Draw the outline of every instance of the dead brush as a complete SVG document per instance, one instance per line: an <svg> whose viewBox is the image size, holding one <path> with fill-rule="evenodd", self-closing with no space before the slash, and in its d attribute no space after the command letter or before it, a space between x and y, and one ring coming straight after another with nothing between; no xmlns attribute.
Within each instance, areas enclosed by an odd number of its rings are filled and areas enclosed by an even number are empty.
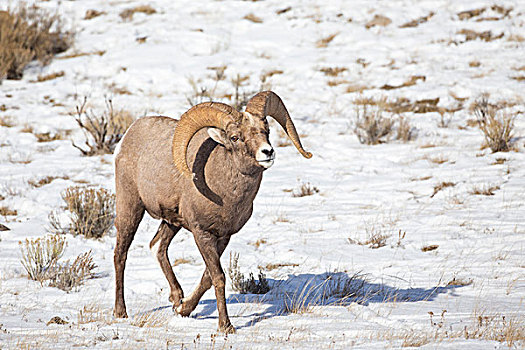
<svg viewBox="0 0 525 350"><path fill-rule="evenodd" d="M50 230L54 233L64 234L69 233L73 235L81 235L87 238L101 238L110 231L113 225L115 215L114 211L115 201L115 195L103 188L69 187L62 193L62 197L66 205L65 208L69 213L69 225L64 225L60 220L56 212L51 212L49 216Z"/></svg>
<svg viewBox="0 0 525 350"><path fill-rule="evenodd" d="M434 186L434 189L432 195L429 197L432 198L439 192L444 189L448 187L452 187L456 185L456 183L443 181L438 184Z"/></svg>
<svg viewBox="0 0 525 350"><path fill-rule="evenodd" d="M268 293L271 289L264 273L259 269L258 280L255 280L253 273L250 273L248 278L245 277L243 273L240 272L239 263L239 253L230 254L230 258L228 270L228 275L230 279L232 286L233 290L242 294L264 294Z"/></svg>
<svg viewBox="0 0 525 350"><path fill-rule="evenodd" d="M87 149L77 146L73 141L71 145L80 150L83 155L88 156L107 154L112 154L117 144L121 139L126 131L135 119L129 111L123 110L114 110L111 98L105 100L106 108L101 114L96 114L92 111L87 111L87 98L85 98L81 104L76 106L76 114L71 114L84 133L85 139L85 145Z"/></svg>
<svg viewBox="0 0 525 350"><path fill-rule="evenodd" d="M486 95L484 95L475 102L473 106L474 113L477 119L478 126L484 135L486 144L493 152L506 152L511 150L514 126L515 115L507 113L500 113L497 105L490 104Z"/></svg>
<svg viewBox="0 0 525 350"><path fill-rule="evenodd" d="M49 63L53 55L66 51L71 45L73 41L73 36L71 32L66 32L63 28L61 20L58 15L52 15L34 5L30 6L22 2L16 8L5 11L0 11L0 83L3 78L12 79L21 79L25 68L31 61L38 60L44 65Z"/></svg>
<svg viewBox="0 0 525 350"><path fill-rule="evenodd" d="M394 121L383 116L383 110L381 106L371 106L367 104L360 106L356 106L355 113L354 131L358 138L360 143L370 145L374 145L384 143L393 130Z"/></svg>
<svg viewBox="0 0 525 350"><path fill-rule="evenodd" d="M70 260L60 264L59 260L63 255L66 245L65 238L57 235L42 237L34 239L27 239L23 242L19 242L21 254L21 263L27 272L30 279L40 282L42 286L47 281L49 286L56 287L65 291L70 291L74 288L83 284L84 280L94 277L93 270L97 267L93 262L91 251L78 255L71 263Z"/></svg>
<svg viewBox="0 0 525 350"><path fill-rule="evenodd" d="M496 185L485 185L481 186L475 186L471 189L469 193L475 195L481 195L490 196L494 195L496 191L500 189L500 187Z"/></svg>
<svg viewBox="0 0 525 350"><path fill-rule="evenodd" d="M311 185L308 181L307 183L303 183L299 186L300 187L292 192L292 197L302 197L314 195L314 194L319 193L319 189L315 186Z"/></svg>
<svg viewBox="0 0 525 350"><path fill-rule="evenodd" d="M396 139L401 141L405 143L414 140L416 135L415 128L412 127L409 120L402 116L398 119L398 122L396 138Z"/></svg>
<svg viewBox="0 0 525 350"><path fill-rule="evenodd" d="M385 234L381 228L376 228L374 225L365 227L366 239L362 240L354 239L349 237L347 239L350 244L355 244L363 246L367 246L372 249L377 249L386 246L387 240L392 236L388 234Z"/></svg>
<svg viewBox="0 0 525 350"><path fill-rule="evenodd" d="M6 216L17 216L18 214L17 210L11 209L9 207L5 206L0 206L0 215L5 217Z"/></svg>
<svg viewBox="0 0 525 350"><path fill-rule="evenodd" d="M20 261L27 272L30 279L40 282L42 284L48 277L52 269L56 266L58 261L63 255L66 244L65 238L57 235L33 239L26 239L24 242L20 241L19 244L22 257Z"/></svg>
<svg viewBox="0 0 525 350"><path fill-rule="evenodd" d="M141 5L135 7L126 9L121 12L120 12L119 16L125 21L130 21L132 20L135 13L142 13L148 15L154 14L157 12L155 9L148 5Z"/></svg>
<svg viewBox="0 0 525 350"><path fill-rule="evenodd" d="M327 274L326 281L323 292L323 298L334 298L338 299L338 303L343 303L353 298L362 297L366 295L365 287L367 282L366 276L358 272L350 276L345 273L332 272Z"/></svg>
<svg viewBox="0 0 525 350"><path fill-rule="evenodd" d="M150 328L163 327L167 325L170 319L166 311L161 309L155 309L153 310L145 310L141 311L134 315L130 322L131 325L142 328Z"/></svg>
<svg viewBox="0 0 525 350"><path fill-rule="evenodd" d="M292 313L297 314L302 314L312 312L314 307L320 304L321 296L322 296L318 291L320 286L315 284L311 279L302 288L295 291L291 293L287 292L283 292L283 303L280 310L282 314L288 314Z"/></svg>
<svg viewBox="0 0 525 350"><path fill-rule="evenodd" d="M93 271L97 266L94 263L90 250L88 252L81 254L75 258L72 262L69 260L64 263L59 264L55 266L51 273L49 285L65 291L70 291L74 288L83 284L84 280L95 277Z"/></svg>

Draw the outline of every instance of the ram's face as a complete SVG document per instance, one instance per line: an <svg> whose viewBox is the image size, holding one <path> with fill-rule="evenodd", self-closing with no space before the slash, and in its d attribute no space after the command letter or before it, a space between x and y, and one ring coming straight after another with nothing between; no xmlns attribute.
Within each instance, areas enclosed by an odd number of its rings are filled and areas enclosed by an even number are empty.
<svg viewBox="0 0 525 350"><path fill-rule="evenodd" d="M255 117L248 113L243 113L243 118L241 122L237 123L231 123L226 127L224 131L217 129L209 129L210 136L216 141L220 143L228 150L232 153L234 164L242 174L252 174L270 168L273 164L275 156L275 152L269 141L269 127L266 118L262 118Z"/></svg>

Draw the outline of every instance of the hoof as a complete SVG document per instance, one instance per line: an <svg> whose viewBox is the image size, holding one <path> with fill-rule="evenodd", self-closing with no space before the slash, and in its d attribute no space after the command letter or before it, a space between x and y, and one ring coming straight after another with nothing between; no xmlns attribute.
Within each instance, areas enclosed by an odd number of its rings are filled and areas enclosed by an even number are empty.
<svg viewBox="0 0 525 350"><path fill-rule="evenodd" d="M224 326L219 326L218 332L226 334L234 334L236 333L236 329L230 323Z"/></svg>
<svg viewBox="0 0 525 350"><path fill-rule="evenodd" d="M173 311L177 314L183 317L188 317L191 313L194 310L188 309L182 300L180 304L181 305L173 305Z"/></svg>
<svg viewBox="0 0 525 350"><path fill-rule="evenodd" d="M125 309L119 309L115 308L113 313L116 318L128 318L128 317L127 313Z"/></svg>

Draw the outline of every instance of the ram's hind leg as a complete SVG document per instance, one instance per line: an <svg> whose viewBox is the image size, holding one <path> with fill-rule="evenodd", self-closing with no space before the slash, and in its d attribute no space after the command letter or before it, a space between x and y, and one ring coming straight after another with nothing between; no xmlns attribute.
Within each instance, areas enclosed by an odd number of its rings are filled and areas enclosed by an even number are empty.
<svg viewBox="0 0 525 350"><path fill-rule="evenodd" d="M170 295L169 300L173 302L174 308L180 305L183 297L183 291L175 276L168 257L168 248L172 240L180 229L180 227L171 224L165 221L162 221L155 236L150 243L150 248L157 259L163 272L167 279L170 287Z"/></svg>

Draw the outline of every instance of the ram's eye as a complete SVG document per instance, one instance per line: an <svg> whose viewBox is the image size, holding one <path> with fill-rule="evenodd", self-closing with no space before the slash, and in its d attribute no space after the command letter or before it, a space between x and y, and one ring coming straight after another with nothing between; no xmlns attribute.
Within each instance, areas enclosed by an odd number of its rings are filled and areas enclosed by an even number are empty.
<svg viewBox="0 0 525 350"><path fill-rule="evenodd" d="M234 135L235 136L233 136L230 138L232 142L237 142L239 139L239 137Z"/></svg>

